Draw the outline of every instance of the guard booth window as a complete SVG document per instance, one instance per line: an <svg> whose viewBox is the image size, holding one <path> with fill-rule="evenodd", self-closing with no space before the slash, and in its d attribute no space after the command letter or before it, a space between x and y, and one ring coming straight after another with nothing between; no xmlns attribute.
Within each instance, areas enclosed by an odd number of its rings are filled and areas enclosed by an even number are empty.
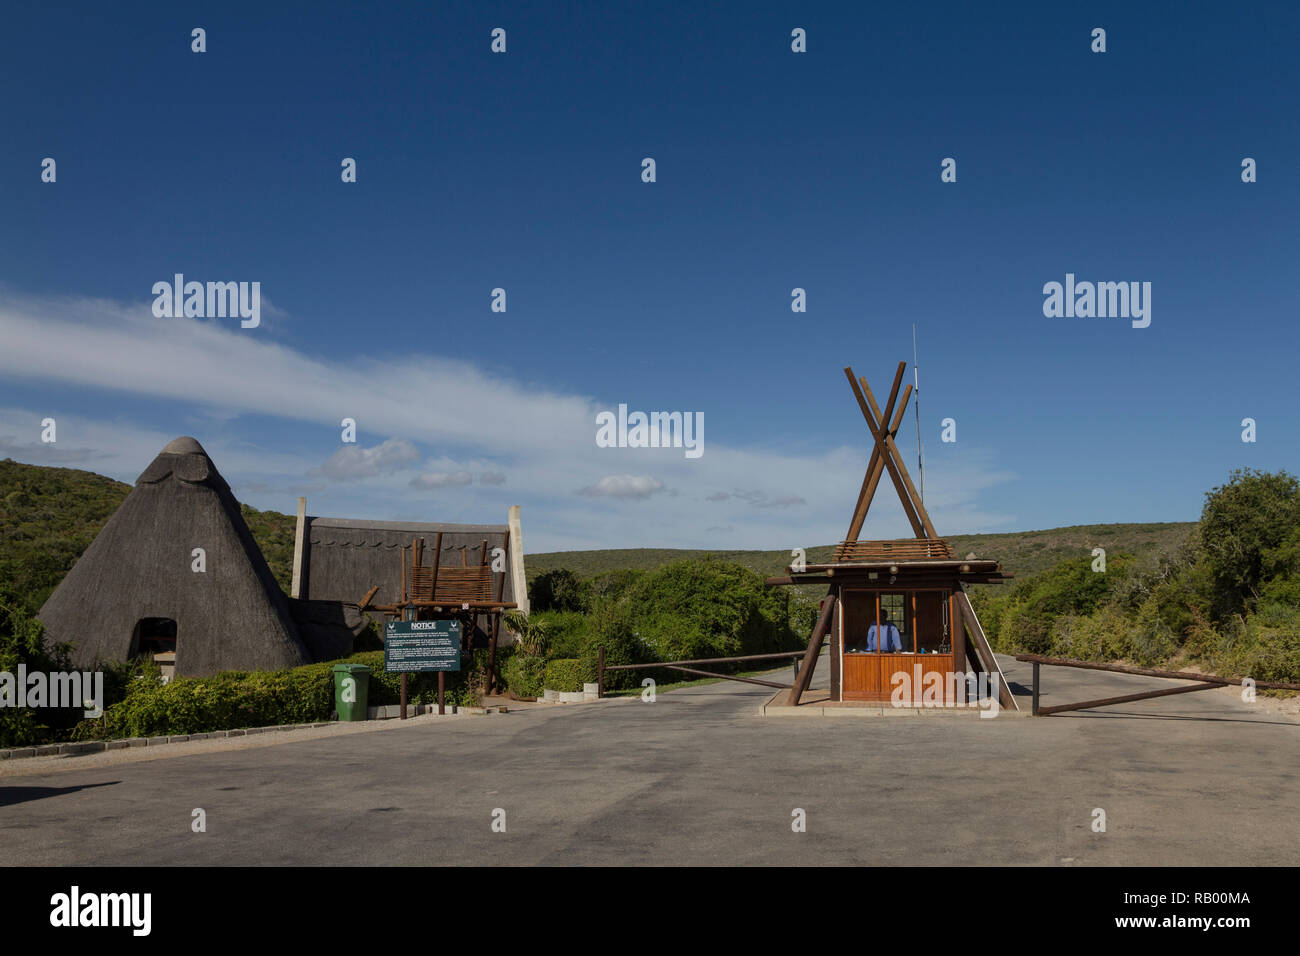
<svg viewBox="0 0 1300 956"><path fill-rule="evenodd" d="M915 601L915 631L917 638L917 651L921 653L952 653L947 592L941 591L917 591L913 593Z"/></svg>
<svg viewBox="0 0 1300 956"><path fill-rule="evenodd" d="M880 652L893 652L895 647L885 638L889 633L888 625L892 625L898 629L900 637L899 650L904 653L913 651L910 623L908 616L908 603L904 593L881 593L879 597L879 613L877 619L879 623L878 638L875 649Z"/></svg>
<svg viewBox="0 0 1300 956"><path fill-rule="evenodd" d="M953 651L947 590L929 590L882 591L849 589L842 596L844 653L868 653L870 628L879 622L882 635L887 633L886 621L899 630L901 653L947 654ZM882 639L873 650L877 653L888 653L891 649Z"/></svg>
<svg viewBox="0 0 1300 956"><path fill-rule="evenodd" d="M845 653L867 653L870 628L880 621L882 634L886 632L885 619L899 630L901 652L910 653L914 650L912 635L913 631L910 602L905 592L883 592L863 590L847 590L843 596ZM878 653L892 650L882 639L873 650Z"/></svg>

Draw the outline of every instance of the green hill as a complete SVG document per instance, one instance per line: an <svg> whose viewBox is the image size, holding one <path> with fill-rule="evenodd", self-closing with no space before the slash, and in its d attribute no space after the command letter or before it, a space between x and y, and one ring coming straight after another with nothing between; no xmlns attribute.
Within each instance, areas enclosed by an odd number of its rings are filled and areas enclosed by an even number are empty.
<svg viewBox="0 0 1300 956"><path fill-rule="evenodd" d="M88 471L23 464L7 459L0 461L0 580L34 609L38 609L129 492L131 486ZM954 536L948 539L958 554L995 558L1019 578L1029 577L1065 559L1090 554L1093 547L1102 546L1110 553L1130 552L1140 560L1177 549L1196 526L1195 522L1093 525L1013 533ZM565 567L584 577L619 569L655 569L679 560L709 555L735 562L766 575L779 575L790 561L789 551L718 551L664 549L615 549L531 554L526 561L530 579L543 571ZM290 583L295 516L243 506L243 513L277 580L287 592ZM813 563L830 558L832 545L809 549L808 560Z"/></svg>
<svg viewBox="0 0 1300 956"><path fill-rule="evenodd" d="M88 471L23 464L6 458L0 461L0 586L34 611L40 607L88 546L130 491L132 486ZM289 591L296 517L242 506L243 515L280 585Z"/></svg>
<svg viewBox="0 0 1300 956"><path fill-rule="evenodd" d="M1025 532L951 536L946 538L960 557L969 554L1000 561L1004 569L1023 579L1052 567L1063 560L1091 554L1093 547L1103 547L1109 554L1129 552L1141 560L1176 551L1198 526L1196 522L1086 525ZM649 570L680 560L711 555L718 559L735 562L766 575L781 575L792 559L789 551L634 549L540 553L526 556L529 577L557 568L567 568L584 577L611 570L624 569ZM829 560L834 546L828 545L809 549L806 556L810 564Z"/></svg>

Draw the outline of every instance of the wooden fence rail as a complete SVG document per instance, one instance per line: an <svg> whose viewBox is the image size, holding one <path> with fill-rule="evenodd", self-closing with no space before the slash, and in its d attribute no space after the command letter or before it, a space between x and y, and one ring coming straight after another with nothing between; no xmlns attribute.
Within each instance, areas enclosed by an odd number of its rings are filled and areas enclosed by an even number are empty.
<svg viewBox="0 0 1300 956"><path fill-rule="evenodd" d="M1192 672L1168 671L1115 664L1046 657L1041 655L1016 655L1016 661L1033 663L1032 712L1033 716L1045 716L1057 713L1082 710L1117 704L1199 691L1240 684L1243 678L1228 678ZM1106 671L1132 675L1192 681L1196 684L1048 707L1040 707L1040 666L1044 664ZM1254 686L1259 689L1271 689L1300 691L1300 683L1256 681Z"/></svg>
<svg viewBox="0 0 1300 956"><path fill-rule="evenodd" d="M789 683L780 683L753 678L694 669L685 665L699 665L804 658L806 651L798 651L753 655L622 665L606 665L605 660L605 650L603 645L598 648L597 677L599 698L605 696L605 671L665 669L678 671L694 675L754 684L787 690L793 686Z"/></svg>

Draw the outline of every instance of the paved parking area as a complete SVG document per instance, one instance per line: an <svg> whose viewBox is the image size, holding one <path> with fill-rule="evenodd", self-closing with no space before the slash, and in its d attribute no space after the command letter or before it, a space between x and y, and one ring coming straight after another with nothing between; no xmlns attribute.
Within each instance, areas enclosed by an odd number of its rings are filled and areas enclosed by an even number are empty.
<svg viewBox="0 0 1300 956"><path fill-rule="evenodd" d="M656 703L627 699L452 720L430 718L358 732L320 734L241 749L192 746L175 756L94 766L78 756L0 780L0 844L5 864L315 864L836 864L1293 865L1300 861L1296 821L1300 819L1300 722L1270 705L1246 705L1230 690L1188 694L1075 715L1038 718L922 717L866 720L790 720L757 716L766 688L724 682L659 695ZM1099 672L1045 668L1045 703L1101 697L1164 682ZM1028 691L1029 667L1004 658L1008 679ZM208 832L191 832L193 809L205 810ZM806 813L806 832L791 831L794 810ZM1092 831L1097 808L1106 811L1106 832Z"/></svg>

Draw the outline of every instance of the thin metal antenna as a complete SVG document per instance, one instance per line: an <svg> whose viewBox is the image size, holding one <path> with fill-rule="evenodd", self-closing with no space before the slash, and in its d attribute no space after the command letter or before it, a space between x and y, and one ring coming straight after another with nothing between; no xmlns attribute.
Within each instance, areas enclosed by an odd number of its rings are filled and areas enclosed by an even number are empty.
<svg viewBox="0 0 1300 956"><path fill-rule="evenodd" d="M919 370L917 362L917 338L916 325L913 324L914 366L914 389L916 397L914 405L916 420L918 451L918 473L920 484L920 492L922 507L924 504L924 479L923 448L921 432L921 424L919 410Z"/></svg>

